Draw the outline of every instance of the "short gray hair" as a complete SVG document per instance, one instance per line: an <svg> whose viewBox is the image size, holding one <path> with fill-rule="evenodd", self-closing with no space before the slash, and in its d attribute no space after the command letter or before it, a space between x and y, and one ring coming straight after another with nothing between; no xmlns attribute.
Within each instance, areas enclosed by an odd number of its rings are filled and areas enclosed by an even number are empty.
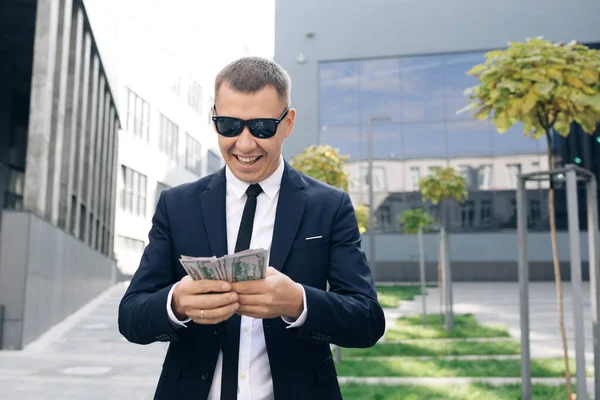
<svg viewBox="0 0 600 400"><path fill-rule="evenodd" d="M291 88L291 79L289 75L280 65L273 61L264 58L256 57L243 57L232 62L222 69L217 75L215 81L215 100L222 85L226 83L233 89L241 93L255 93L270 85L274 88L285 105L289 107Z"/></svg>

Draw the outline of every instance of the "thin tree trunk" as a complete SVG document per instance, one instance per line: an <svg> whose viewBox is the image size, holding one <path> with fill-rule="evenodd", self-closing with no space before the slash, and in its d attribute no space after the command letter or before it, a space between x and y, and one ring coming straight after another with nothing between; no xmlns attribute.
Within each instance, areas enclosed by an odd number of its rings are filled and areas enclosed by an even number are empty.
<svg viewBox="0 0 600 400"><path fill-rule="evenodd" d="M441 253L440 238L440 234L438 231L438 238L437 242L438 246L438 285L440 297L439 298L439 323L440 329L443 329L444 323L443 313L444 287L442 279ZM438 225L442 225L443 219L441 215L442 211L441 201L437 206L437 213Z"/></svg>
<svg viewBox="0 0 600 400"><path fill-rule="evenodd" d="M571 375L569 366L568 345L566 336L566 332L564 320L564 307L562 286L562 282L557 244L556 226L554 200L555 194L553 185L551 180L548 195L549 218L551 238L553 262L558 306L559 316L559 323L563 348L563 354L565 366L565 374L567 393L567 400L573 400L571 381ZM548 131L546 136L548 144L547 149L548 164L550 171L553 167L553 162L550 133Z"/></svg>

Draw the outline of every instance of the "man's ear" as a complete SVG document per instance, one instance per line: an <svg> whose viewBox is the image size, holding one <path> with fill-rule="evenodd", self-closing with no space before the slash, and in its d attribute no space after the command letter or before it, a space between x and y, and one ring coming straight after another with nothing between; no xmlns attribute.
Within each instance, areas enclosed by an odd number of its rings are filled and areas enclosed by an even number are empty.
<svg viewBox="0 0 600 400"><path fill-rule="evenodd" d="M282 121L285 125L284 139L290 136L294 128L296 114L296 110L292 108L290 108L286 117L284 121Z"/></svg>

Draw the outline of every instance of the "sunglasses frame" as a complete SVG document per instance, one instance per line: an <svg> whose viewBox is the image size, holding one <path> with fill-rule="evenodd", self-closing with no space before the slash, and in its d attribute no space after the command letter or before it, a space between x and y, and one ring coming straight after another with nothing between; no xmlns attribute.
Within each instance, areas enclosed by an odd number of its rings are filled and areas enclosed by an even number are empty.
<svg viewBox="0 0 600 400"><path fill-rule="evenodd" d="M239 118L224 116L215 115L217 114L216 106L212 106L213 114L211 118L215 127L215 130L221 135L225 137L230 137L230 138L238 136L241 134L246 126L252 135L253 136L260 139L268 139L274 137L277 131L279 125L287 116L289 112L290 108L289 106L285 109L279 118L256 118L245 120ZM233 120L237 122L241 122L241 130L237 134L232 136L224 135L220 133L217 127L217 118L223 118ZM273 135L269 136L261 137L254 133L250 127L250 123L257 121L266 121L270 121L275 123L275 129Z"/></svg>

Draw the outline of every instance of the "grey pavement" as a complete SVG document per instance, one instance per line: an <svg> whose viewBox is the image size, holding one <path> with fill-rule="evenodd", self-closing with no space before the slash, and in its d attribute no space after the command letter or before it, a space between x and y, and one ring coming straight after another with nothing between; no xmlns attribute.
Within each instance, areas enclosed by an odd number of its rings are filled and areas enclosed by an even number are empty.
<svg viewBox="0 0 600 400"><path fill-rule="evenodd" d="M164 343L141 346L129 343L118 333L117 320L117 307L125 289L123 283L112 288L49 331L45 335L22 351L0 351L0 400L78 399L95 400L120 400L151 399L153 395L167 347Z"/></svg>

